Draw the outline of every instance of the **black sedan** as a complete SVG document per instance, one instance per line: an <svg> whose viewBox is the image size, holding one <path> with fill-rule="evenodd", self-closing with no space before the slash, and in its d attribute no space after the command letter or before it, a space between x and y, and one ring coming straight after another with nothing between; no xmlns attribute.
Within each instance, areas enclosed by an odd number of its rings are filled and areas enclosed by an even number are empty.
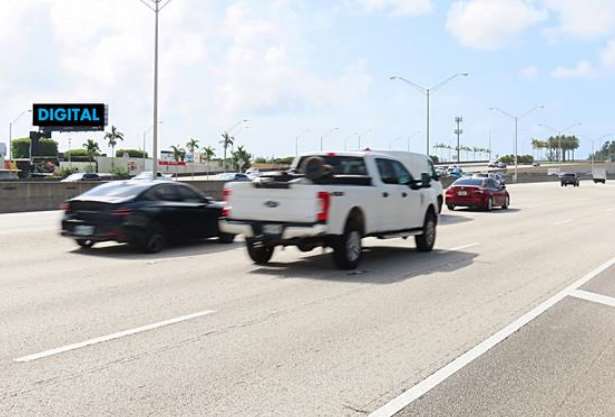
<svg viewBox="0 0 615 417"><path fill-rule="evenodd" d="M225 244L234 241L234 236L221 233L218 229L218 219L221 215L224 203L214 201L202 195L192 187L182 183L166 181L118 181L100 185L64 203L65 213L62 222L62 235L73 238L82 247L88 248L101 241L112 241L125 242L146 252L153 253L158 252L164 248L168 242L179 242L204 238L217 237Z"/></svg>
<svg viewBox="0 0 615 417"><path fill-rule="evenodd" d="M578 174L574 173L565 173L560 175L560 182L562 187L569 186L567 185L572 185L577 188L580 184L580 182Z"/></svg>

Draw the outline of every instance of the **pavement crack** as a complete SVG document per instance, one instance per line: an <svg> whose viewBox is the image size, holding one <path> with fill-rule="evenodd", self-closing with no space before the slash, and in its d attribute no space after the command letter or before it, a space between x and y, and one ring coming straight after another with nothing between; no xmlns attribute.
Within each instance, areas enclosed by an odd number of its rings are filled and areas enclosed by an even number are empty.
<svg viewBox="0 0 615 417"><path fill-rule="evenodd" d="M350 410L354 411L354 412L366 415L369 414L369 411L355 407L351 405L346 403L347 404L342 404L343 407Z"/></svg>

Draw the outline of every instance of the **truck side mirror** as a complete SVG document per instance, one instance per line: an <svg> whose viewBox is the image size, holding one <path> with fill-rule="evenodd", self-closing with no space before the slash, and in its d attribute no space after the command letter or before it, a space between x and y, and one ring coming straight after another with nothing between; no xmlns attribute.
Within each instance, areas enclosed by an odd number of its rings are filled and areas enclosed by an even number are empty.
<svg viewBox="0 0 615 417"><path fill-rule="evenodd" d="M432 178L429 174L425 173L422 173L421 176L422 187L424 188L428 188L431 187L431 182Z"/></svg>

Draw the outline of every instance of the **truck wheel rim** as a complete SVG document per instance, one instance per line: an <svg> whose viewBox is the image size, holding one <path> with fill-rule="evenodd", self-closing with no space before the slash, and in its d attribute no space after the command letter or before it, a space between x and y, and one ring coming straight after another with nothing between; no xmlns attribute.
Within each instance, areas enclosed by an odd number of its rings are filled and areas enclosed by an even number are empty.
<svg viewBox="0 0 615 417"><path fill-rule="evenodd" d="M428 245L430 245L433 243L435 236L435 229L434 222L431 218L427 223L425 229L425 240Z"/></svg>
<svg viewBox="0 0 615 417"><path fill-rule="evenodd" d="M361 251L361 239L360 234L356 231L352 231L349 235L346 244L346 248L347 256L350 261L354 261L359 258Z"/></svg>

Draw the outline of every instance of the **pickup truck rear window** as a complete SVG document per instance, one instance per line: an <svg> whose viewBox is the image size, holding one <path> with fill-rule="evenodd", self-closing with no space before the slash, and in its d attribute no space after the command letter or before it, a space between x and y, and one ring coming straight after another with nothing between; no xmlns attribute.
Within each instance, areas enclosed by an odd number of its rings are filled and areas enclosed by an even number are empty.
<svg viewBox="0 0 615 417"><path fill-rule="evenodd" d="M325 163L332 166L334 175L368 175L364 159L360 157L340 156L320 156L324 159ZM303 157L299 162L297 166L297 173L304 174L305 164L309 157Z"/></svg>

